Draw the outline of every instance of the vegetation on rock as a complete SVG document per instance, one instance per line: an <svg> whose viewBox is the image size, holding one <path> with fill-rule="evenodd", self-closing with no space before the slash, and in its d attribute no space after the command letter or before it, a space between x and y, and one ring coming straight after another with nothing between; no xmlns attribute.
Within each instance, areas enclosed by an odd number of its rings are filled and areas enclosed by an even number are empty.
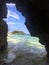
<svg viewBox="0 0 49 65"><path fill-rule="evenodd" d="M26 34L22 31L13 31L12 34Z"/></svg>

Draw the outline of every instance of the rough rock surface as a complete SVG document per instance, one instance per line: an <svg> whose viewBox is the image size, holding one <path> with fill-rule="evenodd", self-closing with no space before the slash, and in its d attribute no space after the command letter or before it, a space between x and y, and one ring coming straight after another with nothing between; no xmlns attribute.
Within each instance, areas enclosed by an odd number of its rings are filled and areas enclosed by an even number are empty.
<svg viewBox="0 0 49 65"><path fill-rule="evenodd" d="M6 23L2 18L5 18L7 13L6 11L6 9L7 11L6 6L2 6L4 7L0 6L1 7L0 10L0 49L5 49L7 46L7 37L8 27Z"/></svg>

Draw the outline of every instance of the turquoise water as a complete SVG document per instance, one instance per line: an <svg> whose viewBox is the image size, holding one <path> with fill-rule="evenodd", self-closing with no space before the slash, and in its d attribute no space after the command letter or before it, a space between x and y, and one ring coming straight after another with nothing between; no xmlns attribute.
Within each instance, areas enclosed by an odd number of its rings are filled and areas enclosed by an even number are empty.
<svg viewBox="0 0 49 65"><path fill-rule="evenodd" d="M15 38L26 40L33 42L31 41L35 42L38 42L40 40L36 37L32 37L29 35L19 35L21 34L17 35L19 34L15 34L11 36L12 38L17 39Z"/></svg>
<svg viewBox="0 0 49 65"><path fill-rule="evenodd" d="M27 41L31 43L32 42L39 42L39 39L36 37L32 37L28 35L22 35L15 34L8 36L13 39L17 39L15 40L19 39L17 40L21 41L19 40L23 41Z"/></svg>
<svg viewBox="0 0 49 65"><path fill-rule="evenodd" d="M18 42L26 42L26 45L32 46L35 45L33 46L43 47L44 49L44 46L39 43L39 38L30 36L31 35L24 35L16 34L12 34L14 35L10 35L9 37L16 40L17 41L18 39Z"/></svg>
<svg viewBox="0 0 49 65"><path fill-rule="evenodd" d="M47 65L46 52L44 46L39 43L39 39L36 37L32 37L29 35L21 35L15 34L12 34L8 35L7 39L8 37L8 45L7 50L0 54L1 58L0 56L0 64L4 63L2 64L7 63L6 65L9 65L7 64L12 65Z"/></svg>

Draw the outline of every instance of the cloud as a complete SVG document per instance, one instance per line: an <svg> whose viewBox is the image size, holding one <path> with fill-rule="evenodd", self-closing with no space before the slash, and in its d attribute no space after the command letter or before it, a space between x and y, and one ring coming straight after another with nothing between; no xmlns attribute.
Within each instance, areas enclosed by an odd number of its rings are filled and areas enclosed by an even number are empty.
<svg viewBox="0 0 49 65"><path fill-rule="evenodd" d="M7 22L7 24L12 25L13 24L17 24L14 22Z"/></svg>
<svg viewBox="0 0 49 65"><path fill-rule="evenodd" d="M15 4L13 3L6 3L7 6L15 6Z"/></svg>
<svg viewBox="0 0 49 65"><path fill-rule="evenodd" d="M20 18L15 12L8 10L7 17L7 18L10 17L10 16L19 20Z"/></svg>
<svg viewBox="0 0 49 65"><path fill-rule="evenodd" d="M13 22L7 22L8 25L15 25L20 24L20 25L24 23L21 23L17 22L19 23Z"/></svg>

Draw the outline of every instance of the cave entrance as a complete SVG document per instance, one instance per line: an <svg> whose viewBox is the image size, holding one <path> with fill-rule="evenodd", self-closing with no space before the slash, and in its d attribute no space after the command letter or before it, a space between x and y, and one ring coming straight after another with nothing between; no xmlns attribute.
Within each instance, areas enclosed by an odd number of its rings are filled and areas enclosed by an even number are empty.
<svg viewBox="0 0 49 65"><path fill-rule="evenodd" d="M15 4L13 3L6 3L7 9L8 14L7 12L7 17L8 18L4 19L8 25L9 30L8 31L8 41L12 41L10 42L14 43L12 42L16 43L21 42L20 45L23 43L26 42L24 43L28 46L33 46L38 48L42 48L43 47L39 42L39 38L35 37L31 37L29 32L24 23L25 23L25 17L20 13L22 12L19 12L15 6ZM23 33L25 35L22 35ZM16 34L17 32L17 36ZM21 35L19 35L20 33ZM12 34L11 35L11 33L12 33ZM28 34L29 34L29 35L28 36ZM22 46L20 46L20 47L21 47Z"/></svg>
<svg viewBox="0 0 49 65"><path fill-rule="evenodd" d="M19 31L21 31L25 33L26 34L30 34L26 27L24 23L25 23L25 17L20 13L22 12L19 12L15 6L15 4L13 3L6 3L7 9L7 19L5 19L8 25L8 32Z"/></svg>

